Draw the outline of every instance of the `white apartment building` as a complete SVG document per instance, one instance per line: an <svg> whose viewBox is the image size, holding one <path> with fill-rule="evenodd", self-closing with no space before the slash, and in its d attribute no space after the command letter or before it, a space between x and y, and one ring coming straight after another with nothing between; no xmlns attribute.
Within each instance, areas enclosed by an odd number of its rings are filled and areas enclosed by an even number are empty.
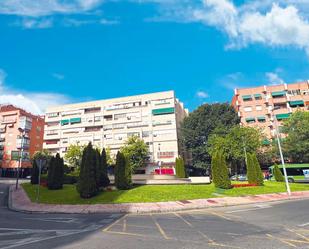
<svg viewBox="0 0 309 249"><path fill-rule="evenodd" d="M44 142L43 147L53 153L59 152L63 157L69 145L74 143L85 144L89 142L100 148L109 147L113 156L115 156L119 149L125 142L129 136L136 135L143 139L149 147L151 164L173 165L176 157L185 153L180 147L179 140L179 133L180 123L188 113L181 102L175 96L174 90L148 94L102 100L52 107L47 109L45 119Z"/></svg>

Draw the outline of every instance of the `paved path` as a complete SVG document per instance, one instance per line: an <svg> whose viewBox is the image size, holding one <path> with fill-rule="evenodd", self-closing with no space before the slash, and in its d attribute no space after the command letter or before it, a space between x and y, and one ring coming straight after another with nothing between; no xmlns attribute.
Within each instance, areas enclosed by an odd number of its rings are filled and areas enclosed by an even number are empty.
<svg viewBox="0 0 309 249"><path fill-rule="evenodd" d="M263 202L309 198L309 191L293 192L291 196L289 196L285 193L270 194L241 197L228 197L192 200L177 201L148 203L136 203L114 204L79 205L64 205L42 204L32 203L29 199L24 190L20 187L16 191L13 185L10 190L10 199L9 204L11 209L18 211L36 212L55 213L102 213L106 212L121 213L138 213L171 212L185 210L202 209L210 207L219 207L248 204L257 203L263 203Z"/></svg>

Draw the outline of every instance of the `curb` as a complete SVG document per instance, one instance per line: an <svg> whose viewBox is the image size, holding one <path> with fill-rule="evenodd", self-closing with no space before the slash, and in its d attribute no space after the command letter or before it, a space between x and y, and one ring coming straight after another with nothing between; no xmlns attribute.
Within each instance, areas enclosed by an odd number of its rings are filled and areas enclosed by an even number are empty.
<svg viewBox="0 0 309 249"><path fill-rule="evenodd" d="M181 201L160 202L146 203L134 203L112 204L83 204L80 209L67 211L43 210L44 208L52 207L53 204L42 204L41 210L30 210L18 208L14 205L12 196L14 191L14 186L10 186L8 200L8 208L12 211L31 214L35 213L42 214L79 214L112 213L122 214L127 213L143 214L150 213L166 213L183 211L198 210L212 208L239 206L262 203L267 203L298 200L309 199L309 191L304 191L294 192L295 196L287 196L286 193L277 193L269 194L238 197L227 197L231 200L238 198L242 198L246 201L243 203L227 203L223 198L213 198L205 199L189 200L193 206L186 207ZM67 208L76 206L78 205L61 204L57 204L53 206L61 208ZM158 206L157 209L143 210L143 204L145 206L149 205ZM260 200L271 195L281 196L281 198L266 200ZM41 205L36 203L32 203L22 188L22 191L30 205ZM103 207L107 207L107 209L88 210L88 206L97 207ZM198 203L194 205L193 201L198 202L202 202L202 204ZM305 195L301 194L305 192ZM163 209L159 206L163 206ZM167 205L172 207L166 207Z"/></svg>

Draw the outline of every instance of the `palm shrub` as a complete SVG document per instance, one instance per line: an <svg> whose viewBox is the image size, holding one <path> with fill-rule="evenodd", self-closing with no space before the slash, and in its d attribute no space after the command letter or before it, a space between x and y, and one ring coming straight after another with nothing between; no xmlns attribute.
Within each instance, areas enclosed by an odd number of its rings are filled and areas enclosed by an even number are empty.
<svg viewBox="0 0 309 249"><path fill-rule="evenodd" d="M223 151L217 150L219 151L215 151L212 156L211 166L212 172L212 180L216 188L228 189L232 187L231 184L231 182L229 178L229 174L227 166L225 157L222 152Z"/></svg>
<svg viewBox="0 0 309 249"><path fill-rule="evenodd" d="M257 158L256 154L255 153L251 155L253 163L255 169L256 179L256 184L259 186L263 186L264 184L264 176L261 169L260 165Z"/></svg>
<svg viewBox="0 0 309 249"><path fill-rule="evenodd" d="M176 158L176 176L180 178L184 178L186 177L185 170L184 160L180 157L178 158Z"/></svg>
<svg viewBox="0 0 309 249"><path fill-rule="evenodd" d="M129 189L131 185L131 171L129 163L123 153L119 152L118 152L116 157L115 174L115 184L117 188L121 190L124 189Z"/></svg>
<svg viewBox="0 0 309 249"><path fill-rule="evenodd" d="M91 143L89 143L85 149L83 151L82 160L80 169L79 180L77 186L77 190L79 193L81 198L90 198L96 195L97 194L96 173L96 163L95 165L96 160L95 151L94 151Z"/></svg>
<svg viewBox="0 0 309 249"><path fill-rule="evenodd" d="M39 178L38 180L39 176L39 168L36 162L36 160L33 160L31 174L31 184L38 184Z"/></svg>
<svg viewBox="0 0 309 249"><path fill-rule="evenodd" d="M277 164L273 167L275 168L273 169L275 180L279 182L283 182L284 181L284 177L282 173Z"/></svg>

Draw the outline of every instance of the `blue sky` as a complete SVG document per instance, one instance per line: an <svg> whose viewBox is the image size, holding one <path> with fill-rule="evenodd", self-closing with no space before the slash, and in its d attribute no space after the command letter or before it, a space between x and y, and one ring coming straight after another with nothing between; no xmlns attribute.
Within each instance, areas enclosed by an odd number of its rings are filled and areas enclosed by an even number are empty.
<svg viewBox="0 0 309 249"><path fill-rule="evenodd" d="M0 103L13 103L36 113L43 113L46 106L82 101L124 96L173 89L180 100L191 110L203 103L223 102L230 101L235 87L245 87L266 84L286 83L309 79L309 2L298 0L273 1L265 0L238 1L224 0L66 0L1 0L0 8Z"/></svg>

